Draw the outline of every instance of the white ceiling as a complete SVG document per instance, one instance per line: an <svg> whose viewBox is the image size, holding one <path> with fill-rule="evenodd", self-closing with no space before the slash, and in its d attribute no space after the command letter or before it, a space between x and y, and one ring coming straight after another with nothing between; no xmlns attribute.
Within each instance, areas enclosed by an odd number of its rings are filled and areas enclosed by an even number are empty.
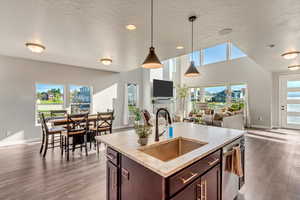
<svg viewBox="0 0 300 200"><path fill-rule="evenodd" d="M16 0L0 0L0 54L52 62L113 71L123 71L140 67L147 53L149 45L149 11L150 0L144 0ZM186 18L194 13L199 17L195 24L196 28L196 47L198 48L210 46L224 41L231 40L235 43L254 60L264 68L271 71L280 71L288 69L286 65L300 63L300 58L290 61L283 60L280 55L287 50L300 50L300 0L179 0L155 0L155 46L161 60L190 52L190 24ZM47 47L46 51L39 55L29 52L24 45L26 41L40 41ZM109 56L114 60L112 66L106 66L96 62L97 58ZM227 27L232 28L233 32L226 36L219 36L218 31ZM128 23L137 25L137 30L129 31L124 28ZM174 48L178 45L184 45L186 49L178 51ZM276 44L274 48L267 48L268 44Z"/></svg>

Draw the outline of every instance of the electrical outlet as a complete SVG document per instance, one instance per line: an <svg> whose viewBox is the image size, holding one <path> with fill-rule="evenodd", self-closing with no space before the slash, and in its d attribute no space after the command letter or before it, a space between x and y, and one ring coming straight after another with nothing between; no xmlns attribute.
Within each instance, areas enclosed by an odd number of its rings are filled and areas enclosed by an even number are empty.
<svg viewBox="0 0 300 200"><path fill-rule="evenodd" d="M7 129L6 133L6 137L7 137L11 135L11 131L8 131Z"/></svg>

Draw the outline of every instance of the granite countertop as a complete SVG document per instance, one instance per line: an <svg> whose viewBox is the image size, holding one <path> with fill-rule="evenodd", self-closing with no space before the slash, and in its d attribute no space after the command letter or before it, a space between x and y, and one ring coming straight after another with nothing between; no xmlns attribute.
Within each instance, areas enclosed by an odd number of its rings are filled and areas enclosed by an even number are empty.
<svg viewBox="0 0 300 200"><path fill-rule="evenodd" d="M138 138L134 130L130 130L101 136L96 136L97 140L104 143L119 152L149 169L164 177L167 177L188 166L194 162L219 149L235 140L243 135L245 131L230 129L215 127L199 125L191 123L173 123L174 131L174 138L178 137L182 137L207 143L207 144L201 147L183 155L172 160L164 162L141 151L139 149L143 148L137 142ZM154 129L152 134L149 138L148 145L151 145L156 143L154 140L155 134ZM159 142L162 142L168 140L167 136L161 136Z"/></svg>

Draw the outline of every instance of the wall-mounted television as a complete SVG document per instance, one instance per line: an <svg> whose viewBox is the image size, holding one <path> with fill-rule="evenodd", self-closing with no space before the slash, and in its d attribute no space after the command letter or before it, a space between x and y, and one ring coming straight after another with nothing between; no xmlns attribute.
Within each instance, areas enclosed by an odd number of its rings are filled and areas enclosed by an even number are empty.
<svg viewBox="0 0 300 200"><path fill-rule="evenodd" d="M160 80L154 79L153 82L153 97L167 97L169 98L173 97L173 82L171 81Z"/></svg>

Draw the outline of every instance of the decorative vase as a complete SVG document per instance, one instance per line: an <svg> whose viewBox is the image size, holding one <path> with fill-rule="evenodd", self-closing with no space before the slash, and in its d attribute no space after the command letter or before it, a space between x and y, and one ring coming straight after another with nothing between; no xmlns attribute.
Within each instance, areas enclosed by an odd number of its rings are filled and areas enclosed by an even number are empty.
<svg viewBox="0 0 300 200"><path fill-rule="evenodd" d="M148 138L140 138L139 137L138 142L141 146L145 146L148 142Z"/></svg>

